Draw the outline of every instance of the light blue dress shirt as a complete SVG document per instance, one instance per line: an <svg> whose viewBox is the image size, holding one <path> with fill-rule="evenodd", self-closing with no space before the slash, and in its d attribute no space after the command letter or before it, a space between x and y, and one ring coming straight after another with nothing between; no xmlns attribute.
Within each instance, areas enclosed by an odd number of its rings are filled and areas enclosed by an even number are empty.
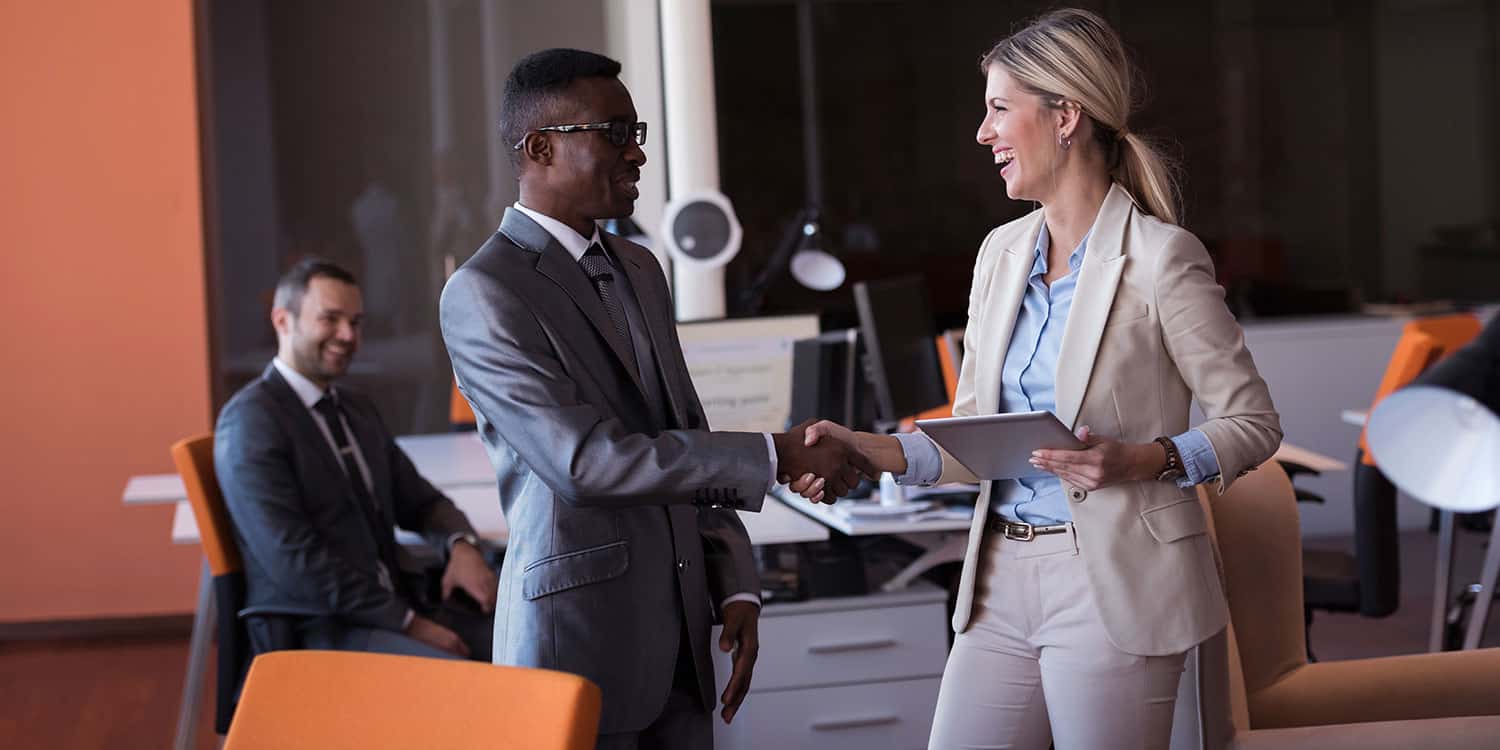
<svg viewBox="0 0 1500 750"><path fill-rule="evenodd" d="M1044 280L1047 273L1050 236L1043 223L1034 252L1034 261L1003 364L999 405L1001 412L1056 411L1055 384L1058 355L1089 239L1088 235L1069 256L1069 273L1048 286ZM1072 518L1059 478L1049 475L1044 477L996 481L991 500L992 511L1008 519L1039 525L1066 523ZM1218 466L1209 441L1201 431L1191 430L1172 438L1184 463L1185 476L1177 482L1184 487L1192 486L1218 474ZM897 479L900 484L933 484L941 474L941 458L931 440L919 434L897 435L908 463L908 471Z"/></svg>

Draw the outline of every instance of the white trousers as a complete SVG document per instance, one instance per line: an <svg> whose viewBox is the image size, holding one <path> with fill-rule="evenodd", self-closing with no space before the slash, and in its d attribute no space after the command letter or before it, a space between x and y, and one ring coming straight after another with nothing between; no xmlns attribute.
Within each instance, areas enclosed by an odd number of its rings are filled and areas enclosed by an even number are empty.
<svg viewBox="0 0 1500 750"><path fill-rule="evenodd" d="M943 677L929 745L930 750L989 749L1046 750L1050 741L1059 750L1115 750L1168 748L1170 741L1175 700L1185 655L1145 657L1121 652L1108 640L1086 574L1083 556L1071 527L1067 533L1039 536L1028 542L1010 540L989 531L981 547L973 613L968 630L956 636ZM1168 602L1142 602L1140 606L1171 606Z"/></svg>

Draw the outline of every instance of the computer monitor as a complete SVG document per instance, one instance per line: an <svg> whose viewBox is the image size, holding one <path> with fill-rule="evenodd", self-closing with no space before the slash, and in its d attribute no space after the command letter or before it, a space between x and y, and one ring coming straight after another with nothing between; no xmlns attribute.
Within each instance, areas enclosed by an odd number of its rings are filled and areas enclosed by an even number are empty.
<svg viewBox="0 0 1500 750"><path fill-rule="evenodd" d="M869 429L873 424L873 410L869 396L869 388L860 359L862 352L857 329L845 329L827 332L815 337L798 340L793 343L792 389L788 428L809 419L829 419L854 429Z"/></svg>
<svg viewBox="0 0 1500 750"><path fill-rule="evenodd" d="M947 403L948 399L936 348L936 320L929 303L925 280L918 275L893 279L854 284L854 293L864 347L867 353L866 366L883 427L893 427L899 420Z"/></svg>

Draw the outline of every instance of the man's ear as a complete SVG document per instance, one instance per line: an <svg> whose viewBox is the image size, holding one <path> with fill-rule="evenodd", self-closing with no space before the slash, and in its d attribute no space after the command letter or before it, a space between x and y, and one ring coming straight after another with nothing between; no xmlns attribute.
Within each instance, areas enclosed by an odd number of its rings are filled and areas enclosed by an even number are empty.
<svg viewBox="0 0 1500 750"><path fill-rule="evenodd" d="M540 133L533 132L527 134L523 141L522 151L524 160L540 166L548 166L552 164L553 156L551 140Z"/></svg>
<svg viewBox="0 0 1500 750"><path fill-rule="evenodd" d="M292 314L288 309L280 307L274 307L271 311L271 321L273 326L279 337L291 335L294 319Z"/></svg>

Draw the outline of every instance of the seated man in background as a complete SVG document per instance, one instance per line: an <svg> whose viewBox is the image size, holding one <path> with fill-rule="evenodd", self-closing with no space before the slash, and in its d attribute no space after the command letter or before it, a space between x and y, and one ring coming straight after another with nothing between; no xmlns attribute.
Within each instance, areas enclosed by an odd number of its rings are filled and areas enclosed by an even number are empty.
<svg viewBox="0 0 1500 750"><path fill-rule="evenodd" d="M215 432L215 467L245 565L247 608L242 611L256 653L288 646L489 660L497 576L485 560L468 520L447 497L422 478L393 440L369 398L333 383L346 373L360 343L363 299L352 273L330 262L310 258L295 265L277 283L271 316L278 340L277 355L261 376L236 393L220 413ZM427 601L419 576L402 575L393 526L420 533L446 556L439 601Z"/></svg>

